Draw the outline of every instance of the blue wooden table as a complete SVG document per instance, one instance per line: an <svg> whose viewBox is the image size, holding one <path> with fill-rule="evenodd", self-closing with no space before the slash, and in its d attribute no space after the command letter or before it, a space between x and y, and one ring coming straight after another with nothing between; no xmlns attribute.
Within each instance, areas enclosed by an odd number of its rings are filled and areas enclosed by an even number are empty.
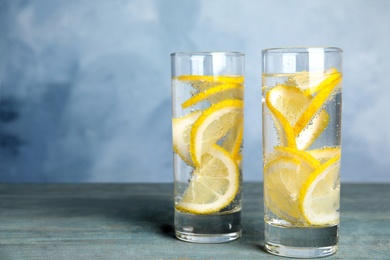
<svg viewBox="0 0 390 260"><path fill-rule="evenodd" d="M169 184L0 184L0 259L132 259L284 259L279 257L270 255L263 251L263 231L262 183L244 183L244 206L242 215L243 237L236 241L224 244L195 244L182 242L174 238L173 223L173 186ZM342 184L340 243L340 251L328 259L390 259L390 184Z"/></svg>

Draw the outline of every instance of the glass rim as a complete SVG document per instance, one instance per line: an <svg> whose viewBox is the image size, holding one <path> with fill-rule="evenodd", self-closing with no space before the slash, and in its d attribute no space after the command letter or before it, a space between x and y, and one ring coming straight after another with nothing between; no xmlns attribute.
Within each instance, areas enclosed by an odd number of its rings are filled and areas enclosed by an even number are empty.
<svg viewBox="0 0 390 260"><path fill-rule="evenodd" d="M200 51L198 52L175 52L171 53L171 55L172 57L177 56L209 56L217 55L236 56L242 56L246 55L242 52L228 51Z"/></svg>
<svg viewBox="0 0 390 260"><path fill-rule="evenodd" d="M276 53L308 53L311 51L321 51L327 53L342 53L343 51L344 50L338 47L328 46L306 46L298 47L300 46L296 47L280 47L263 49L262 52L264 54L271 53L269 54Z"/></svg>

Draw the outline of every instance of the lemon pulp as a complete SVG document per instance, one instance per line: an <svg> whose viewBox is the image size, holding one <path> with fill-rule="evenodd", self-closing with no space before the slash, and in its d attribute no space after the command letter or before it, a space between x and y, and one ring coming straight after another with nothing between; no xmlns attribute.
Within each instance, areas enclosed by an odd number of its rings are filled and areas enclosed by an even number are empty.
<svg viewBox="0 0 390 260"><path fill-rule="evenodd" d="M207 214L217 212L229 205L231 201L235 198L239 188L239 171L236 163L227 151L215 144L213 144L202 157L204 161L200 167L196 168L193 174L189 184L180 202L176 205L176 209L195 214Z"/></svg>

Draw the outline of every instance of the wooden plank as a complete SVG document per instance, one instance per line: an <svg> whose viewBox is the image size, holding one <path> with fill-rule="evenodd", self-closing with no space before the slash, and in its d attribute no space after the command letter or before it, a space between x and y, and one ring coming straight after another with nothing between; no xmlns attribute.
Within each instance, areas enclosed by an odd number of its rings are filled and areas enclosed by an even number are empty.
<svg viewBox="0 0 390 260"><path fill-rule="evenodd" d="M243 229L243 236L240 240L226 244L212 245L185 243L174 238L173 225L173 184L0 184L0 259L181 259L267 259L273 257L263 251L262 246L264 239L262 196L262 183L244 183L244 205L242 217ZM340 251L330 259L388 259L390 255L390 207L388 201L390 197L390 184L342 184L342 205L340 236Z"/></svg>

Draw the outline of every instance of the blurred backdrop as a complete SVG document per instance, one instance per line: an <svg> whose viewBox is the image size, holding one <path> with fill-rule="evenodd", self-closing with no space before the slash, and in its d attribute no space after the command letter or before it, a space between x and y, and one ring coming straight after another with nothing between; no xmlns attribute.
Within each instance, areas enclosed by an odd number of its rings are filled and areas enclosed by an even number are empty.
<svg viewBox="0 0 390 260"><path fill-rule="evenodd" d="M81 0L0 0L0 77L1 91L0 114L0 182L171 182L173 178L172 168L171 127L170 54L177 51L238 51L246 53L246 84L244 181L262 181L261 140L261 50L270 47L299 46L336 46L344 49L342 181L390 182L390 133L389 129L390 85L387 75L390 70L390 1L384 0L273 1L269 0L200 0L196 1L162 0L91 1Z"/></svg>

